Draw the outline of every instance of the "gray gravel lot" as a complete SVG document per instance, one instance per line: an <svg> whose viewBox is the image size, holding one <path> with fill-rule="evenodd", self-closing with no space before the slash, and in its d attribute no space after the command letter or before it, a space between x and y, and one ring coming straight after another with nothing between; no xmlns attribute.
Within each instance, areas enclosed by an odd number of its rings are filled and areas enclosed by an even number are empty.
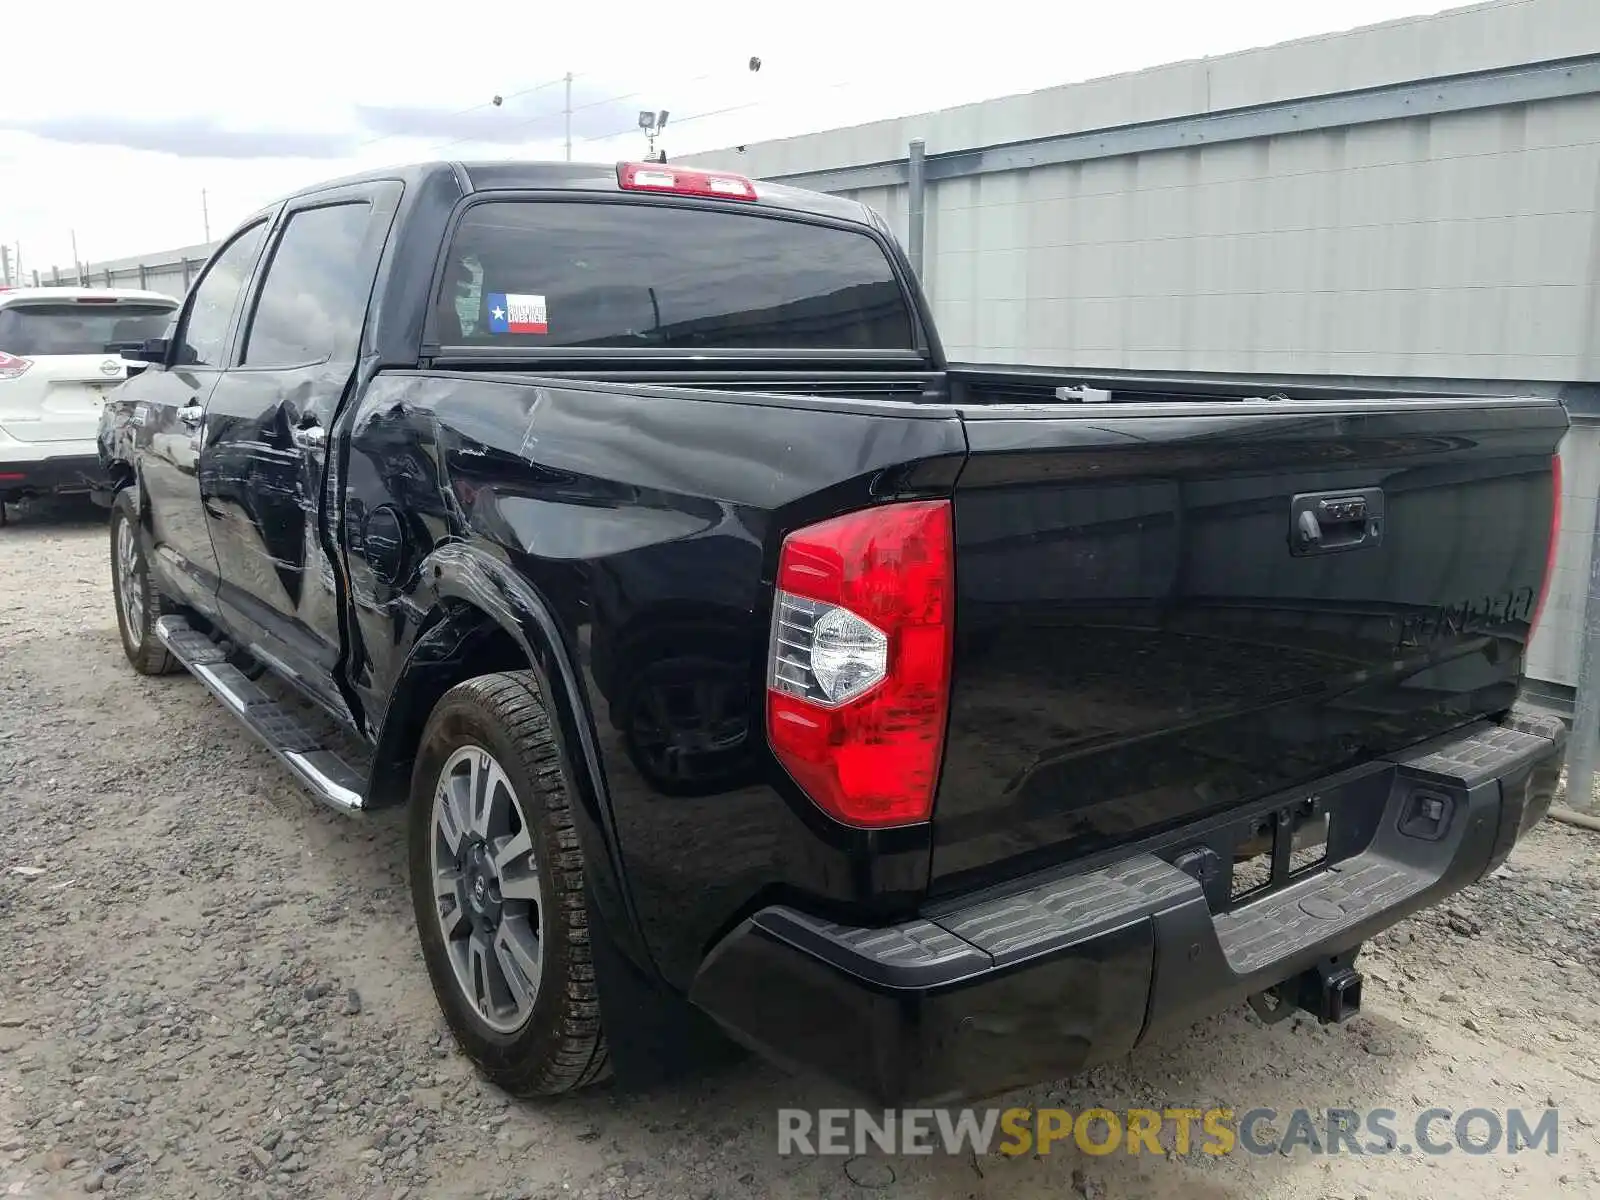
<svg viewBox="0 0 1600 1200"><path fill-rule="evenodd" d="M1057 1197L1341 1198L1600 1195L1594 1120L1599 1119L1600 837L1545 823L1496 877L1379 939L1361 961L1368 977L1365 1014L1329 1031L1299 1019L1265 1030L1241 1009L1082 1078L1008 1097L1004 1104L1297 1108L1561 1107L1558 1154L1226 1157L1134 1156L779 1158L775 1109L841 1104L840 1095L751 1061L641 1095L604 1088L551 1105L517 1104L481 1083L445 1036L414 945L397 812L357 822L317 809L193 680L137 678L121 657L109 591L103 515L90 507L25 507L0 534L0 1045L0 1195L51 1196L106 1192L146 1197L557 1198L929 1197L949 1200Z"/></svg>

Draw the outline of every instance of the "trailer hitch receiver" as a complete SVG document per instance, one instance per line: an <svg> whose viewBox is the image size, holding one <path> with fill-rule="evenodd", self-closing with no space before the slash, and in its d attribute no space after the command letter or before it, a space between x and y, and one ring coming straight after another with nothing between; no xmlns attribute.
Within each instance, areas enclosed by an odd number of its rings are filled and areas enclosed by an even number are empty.
<svg viewBox="0 0 1600 1200"><path fill-rule="evenodd" d="M1275 1024L1299 1010L1311 1013L1323 1024L1342 1023L1360 1012L1363 977L1352 965L1353 954L1326 959L1295 977L1249 998L1250 1007L1265 1024Z"/></svg>

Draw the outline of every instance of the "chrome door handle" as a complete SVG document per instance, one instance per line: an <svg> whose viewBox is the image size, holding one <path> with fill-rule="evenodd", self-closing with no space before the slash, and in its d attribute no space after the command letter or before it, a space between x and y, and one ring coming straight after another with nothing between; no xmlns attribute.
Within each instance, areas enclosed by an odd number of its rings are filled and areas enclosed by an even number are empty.
<svg viewBox="0 0 1600 1200"><path fill-rule="evenodd" d="M319 449L325 446L326 440L326 430L319 424L314 423L297 427L292 431L292 439L296 446L305 449Z"/></svg>

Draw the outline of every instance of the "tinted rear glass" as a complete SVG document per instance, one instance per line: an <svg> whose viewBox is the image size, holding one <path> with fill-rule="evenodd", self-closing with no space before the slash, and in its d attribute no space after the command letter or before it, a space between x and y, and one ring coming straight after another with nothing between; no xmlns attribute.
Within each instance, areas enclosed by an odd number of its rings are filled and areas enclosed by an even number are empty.
<svg viewBox="0 0 1600 1200"><path fill-rule="evenodd" d="M906 349L914 346L909 308L882 247L869 236L848 230L740 212L610 203L494 201L469 209L451 246L439 315L439 340L446 345L533 347L827 349Z"/></svg>
<svg viewBox="0 0 1600 1200"><path fill-rule="evenodd" d="M108 343L137 342L162 336L171 320L174 308L145 304L87 304L69 303L27 303L0 308L0 351L21 356L76 355L104 355Z"/></svg>

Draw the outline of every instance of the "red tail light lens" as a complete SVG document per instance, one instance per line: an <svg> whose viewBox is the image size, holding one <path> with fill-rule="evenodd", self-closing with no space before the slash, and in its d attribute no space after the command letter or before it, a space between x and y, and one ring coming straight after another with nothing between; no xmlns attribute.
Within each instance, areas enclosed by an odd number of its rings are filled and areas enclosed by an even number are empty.
<svg viewBox="0 0 1600 1200"><path fill-rule="evenodd" d="M1551 479L1552 501L1549 536L1544 576L1538 596L1529 630L1529 642L1536 634L1542 617L1556 565L1562 517L1562 467L1560 457L1558 453L1551 459L1552 475Z"/></svg>
<svg viewBox="0 0 1600 1200"><path fill-rule="evenodd" d="M33 365L32 360L16 356L0 351L0 380L18 378L23 374Z"/></svg>
<svg viewBox="0 0 1600 1200"><path fill-rule="evenodd" d="M780 555L769 655L767 736L776 756L799 785L820 807L848 825L882 827L927 821L931 815L949 707L955 564L949 501L891 503L798 530L786 538Z"/></svg>
<svg viewBox="0 0 1600 1200"><path fill-rule="evenodd" d="M755 201L757 197L754 184L746 177L724 172L709 172L652 163L620 163L618 167L618 181L621 189L724 199Z"/></svg>

